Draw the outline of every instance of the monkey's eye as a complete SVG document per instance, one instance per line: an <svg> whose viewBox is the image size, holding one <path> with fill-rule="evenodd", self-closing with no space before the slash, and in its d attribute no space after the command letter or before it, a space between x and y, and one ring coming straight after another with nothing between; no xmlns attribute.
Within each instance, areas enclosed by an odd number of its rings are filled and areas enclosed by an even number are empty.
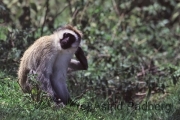
<svg viewBox="0 0 180 120"><path fill-rule="evenodd" d="M67 38L68 37L72 35L69 33L64 33L63 36L63 38Z"/></svg>
<svg viewBox="0 0 180 120"><path fill-rule="evenodd" d="M63 36L63 38L66 38L67 37L67 33L64 33Z"/></svg>

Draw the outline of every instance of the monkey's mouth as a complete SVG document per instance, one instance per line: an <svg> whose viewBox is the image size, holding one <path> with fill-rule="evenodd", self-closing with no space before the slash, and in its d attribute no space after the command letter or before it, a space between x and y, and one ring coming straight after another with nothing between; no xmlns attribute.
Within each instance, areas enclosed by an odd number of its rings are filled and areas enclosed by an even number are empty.
<svg viewBox="0 0 180 120"><path fill-rule="evenodd" d="M71 47L71 46L74 41L69 38L71 37L67 37L60 40L61 47L64 49L67 49Z"/></svg>

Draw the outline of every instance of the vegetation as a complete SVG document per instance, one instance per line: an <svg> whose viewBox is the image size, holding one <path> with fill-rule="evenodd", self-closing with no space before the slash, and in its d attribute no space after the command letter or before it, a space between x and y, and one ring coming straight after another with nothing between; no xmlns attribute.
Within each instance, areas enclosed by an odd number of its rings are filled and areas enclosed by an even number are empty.
<svg viewBox="0 0 180 120"><path fill-rule="evenodd" d="M131 0L127 1L121 0L98 0L94 1L90 0L50 0L40 0L36 2L32 0L27 1L19 0L2 0L0 3L0 119L79 119L102 119L106 120L111 119L124 119L129 120L150 119L162 120L167 119L171 119L175 120L180 118L180 90L179 86L180 68L180 57L179 53L180 37L180 2L177 0L148 0L144 1L140 0ZM51 34L57 27L67 24L71 24L79 29L84 33L82 47L87 56L89 67L87 71L82 71L73 73L68 76L68 84L72 98L82 106L67 106L63 108L55 105L50 98L46 97L43 93L37 94L36 90L30 94L23 94L17 82L17 71L20 59L24 51L38 38L42 36Z"/></svg>

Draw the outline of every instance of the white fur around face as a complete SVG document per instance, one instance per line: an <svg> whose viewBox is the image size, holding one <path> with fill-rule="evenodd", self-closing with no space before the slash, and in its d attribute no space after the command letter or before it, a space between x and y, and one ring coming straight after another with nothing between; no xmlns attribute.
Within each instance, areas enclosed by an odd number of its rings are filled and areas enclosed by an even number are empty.
<svg viewBox="0 0 180 120"><path fill-rule="evenodd" d="M66 29L67 30L62 30L57 32L59 40L60 39L64 38L63 37L64 32L65 33L69 33L73 35L74 37L75 35L76 40L78 40L78 36L77 35L74 31Z"/></svg>

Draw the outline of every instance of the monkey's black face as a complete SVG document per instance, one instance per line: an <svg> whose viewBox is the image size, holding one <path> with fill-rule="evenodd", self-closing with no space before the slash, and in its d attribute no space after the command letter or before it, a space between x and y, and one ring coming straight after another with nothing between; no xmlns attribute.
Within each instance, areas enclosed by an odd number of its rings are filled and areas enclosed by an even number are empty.
<svg viewBox="0 0 180 120"><path fill-rule="evenodd" d="M65 33L64 32L63 37L64 38L60 39L60 44L63 49L67 49L71 47L74 42L75 44L76 40L75 36L69 33Z"/></svg>

